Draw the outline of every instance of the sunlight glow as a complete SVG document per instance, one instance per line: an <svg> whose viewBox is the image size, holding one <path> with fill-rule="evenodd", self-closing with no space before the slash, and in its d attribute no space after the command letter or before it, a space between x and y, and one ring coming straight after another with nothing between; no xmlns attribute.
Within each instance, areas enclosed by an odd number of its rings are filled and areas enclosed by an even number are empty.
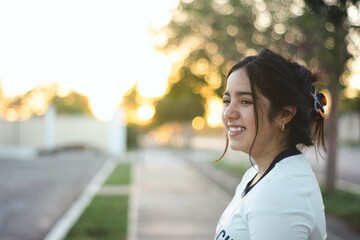
<svg viewBox="0 0 360 240"><path fill-rule="evenodd" d="M349 87L355 89L356 89L360 91L360 58L356 59L355 59L352 61L351 68L352 75L350 76L349 83Z"/></svg>
<svg viewBox="0 0 360 240"><path fill-rule="evenodd" d="M143 97L154 98L160 97L165 94L167 86L168 77L171 72L171 65L169 60L163 55L152 53L151 58L148 58L144 65L145 66L140 66L141 70L138 74L137 91L138 89L139 94L143 96Z"/></svg>
<svg viewBox="0 0 360 240"><path fill-rule="evenodd" d="M41 85L34 91L23 96L15 98L2 98L0 104L0 110L1 118L10 121L18 121L16 120L22 121L30 118L33 114L37 115L41 115L45 113L49 105L49 100L52 93L48 86Z"/></svg>
<svg viewBox="0 0 360 240"><path fill-rule="evenodd" d="M124 1L68 0L58 1L36 0L32 1L21 0L17 1L0 1L0 79L5 96L13 97L31 90L41 83L58 83L66 88L72 89L89 97L91 101L91 108L96 116L102 119L110 117L110 113L121 100L123 95L139 80L141 93L147 96L161 96L167 86L167 77L170 73L170 62L154 50L153 41L149 28L152 26L158 29L165 25L170 19L170 10L178 5L178 0L165 1L159 0L148 1L144 0Z"/></svg>
<svg viewBox="0 0 360 240"><path fill-rule="evenodd" d="M358 56L357 58L349 60L347 64L348 67L350 71L350 75L347 76L343 78L343 83L346 87L344 93L347 98L353 98L358 97L358 96L360 89L360 59Z"/></svg>
<svg viewBox="0 0 360 240"><path fill-rule="evenodd" d="M208 102L206 106L206 120L208 125L213 128L220 127L222 126L222 118L221 118L223 106L222 99L218 97L211 97Z"/></svg>
<svg viewBox="0 0 360 240"><path fill-rule="evenodd" d="M200 130L204 128L205 126L205 119L202 117L200 116L195 117L192 121L192 127L196 130Z"/></svg>
<svg viewBox="0 0 360 240"><path fill-rule="evenodd" d="M359 26L360 24L360 5L357 6L353 5L347 8L347 13L349 17L349 21L353 24Z"/></svg>
<svg viewBox="0 0 360 240"><path fill-rule="evenodd" d="M356 74L358 75L353 75L350 80L350 84L351 88L356 89L360 91L360 73Z"/></svg>
<svg viewBox="0 0 360 240"><path fill-rule="evenodd" d="M95 98L91 99L90 100L90 108L96 118L102 121L106 121L110 120L113 116L114 110L114 108L109 107L112 106L112 103L104 101L100 101L97 99L93 99Z"/></svg>
<svg viewBox="0 0 360 240"><path fill-rule="evenodd" d="M324 107L325 112L326 114L328 118L331 113L331 109L332 103L331 95L329 91L325 89L324 91L323 89L322 93L325 95L327 104L326 103L326 107L325 105Z"/></svg>
<svg viewBox="0 0 360 240"><path fill-rule="evenodd" d="M141 105L137 110L137 112L138 120L142 122L147 122L151 120L155 113L155 108L153 106L147 105Z"/></svg>

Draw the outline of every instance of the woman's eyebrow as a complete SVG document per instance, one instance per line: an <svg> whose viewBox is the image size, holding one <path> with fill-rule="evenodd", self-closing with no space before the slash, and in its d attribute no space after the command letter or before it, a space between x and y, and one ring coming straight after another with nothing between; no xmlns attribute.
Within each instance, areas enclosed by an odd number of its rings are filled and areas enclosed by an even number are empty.
<svg viewBox="0 0 360 240"><path fill-rule="evenodd" d="M237 96L248 95L252 96L252 93L251 92L243 91L238 91L240 92L236 92L235 95ZM230 93L229 92L225 92L224 95L225 96L230 96Z"/></svg>

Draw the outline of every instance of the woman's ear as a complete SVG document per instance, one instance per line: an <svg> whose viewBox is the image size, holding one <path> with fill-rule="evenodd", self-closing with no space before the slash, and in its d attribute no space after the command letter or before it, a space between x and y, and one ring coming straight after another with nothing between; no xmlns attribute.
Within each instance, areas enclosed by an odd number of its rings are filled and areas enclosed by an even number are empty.
<svg viewBox="0 0 360 240"><path fill-rule="evenodd" d="M285 125L291 121L292 119L296 114L297 110L295 106L284 106L284 107L280 113L279 116L279 123Z"/></svg>

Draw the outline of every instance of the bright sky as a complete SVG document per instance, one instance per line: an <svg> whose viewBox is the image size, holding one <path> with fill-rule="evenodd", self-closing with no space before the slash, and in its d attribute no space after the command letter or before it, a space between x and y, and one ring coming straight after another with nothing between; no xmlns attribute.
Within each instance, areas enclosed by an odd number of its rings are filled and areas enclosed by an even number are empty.
<svg viewBox="0 0 360 240"><path fill-rule="evenodd" d="M64 86L80 92L90 97L92 106L98 117L106 118L120 101L124 93L137 81L142 94L151 97L162 95L166 89L167 77L170 72L170 63L166 57L155 52L148 28L150 23L158 25L165 25L170 19L170 9L177 5L178 0L77 0L10 0L0 0L0 79L4 91L7 96L12 96L26 92L41 83L57 82Z"/></svg>

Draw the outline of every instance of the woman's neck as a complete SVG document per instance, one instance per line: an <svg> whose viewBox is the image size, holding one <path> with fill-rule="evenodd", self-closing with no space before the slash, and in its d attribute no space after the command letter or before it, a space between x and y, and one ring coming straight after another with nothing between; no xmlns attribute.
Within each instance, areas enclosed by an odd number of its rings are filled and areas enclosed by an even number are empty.
<svg viewBox="0 0 360 240"><path fill-rule="evenodd" d="M262 150L261 153L260 153L253 157L254 161L255 161L257 166L258 166L258 174L261 175L266 171L272 162L280 153L288 148L288 146L282 146L276 149Z"/></svg>

